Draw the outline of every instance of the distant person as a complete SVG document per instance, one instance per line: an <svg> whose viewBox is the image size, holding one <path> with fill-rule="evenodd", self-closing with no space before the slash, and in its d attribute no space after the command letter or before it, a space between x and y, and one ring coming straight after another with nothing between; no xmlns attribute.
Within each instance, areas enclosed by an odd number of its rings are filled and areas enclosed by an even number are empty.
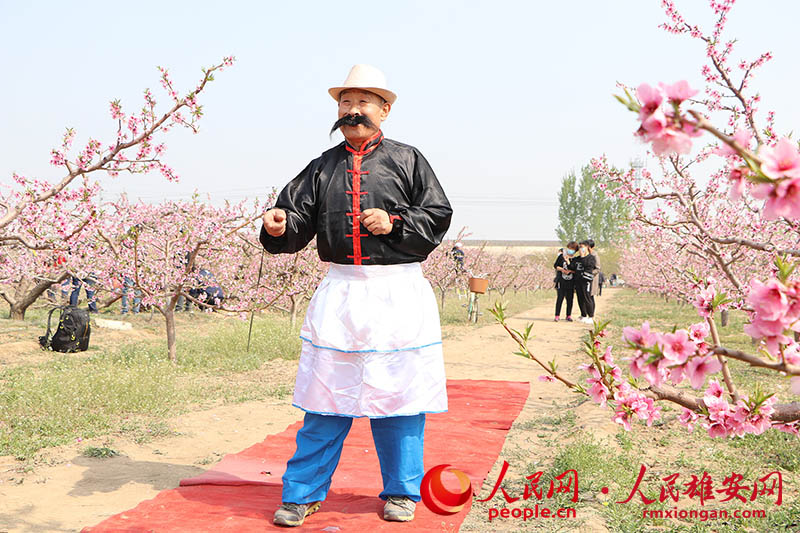
<svg viewBox="0 0 800 533"><path fill-rule="evenodd" d="M456 242L451 249L450 253L456 265L456 269L459 273L464 271L464 264L465 254L462 248L462 242Z"/></svg>
<svg viewBox="0 0 800 533"><path fill-rule="evenodd" d="M88 300L88 313L98 313L94 287L96 284L95 274L91 272L87 273L81 269L78 276L72 278L72 284L73 290L70 296L70 306L77 306L79 300L81 287L83 286ZM81 254L81 263L85 262L86 258L85 254Z"/></svg>
<svg viewBox="0 0 800 533"><path fill-rule="evenodd" d="M599 260L595 246L595 242L591 239L585 241L589 248L590 255L592 255L594 259L594 265L591 271L593 278L590 293L593 309L595 308L595 302L594 297L600 295L601 291L600 282L602 274L600 268Z"/></svg>
<svg viewBox="0 0 800 533"><path fill-rule="evenodd" d="M595 303L592 294L592 285L597 265L596 256L591 253L590 241L583 241L579 243L578 256L574 264L576 276L575 283L575 289L582 315L579 321L592 325L595 311Z"/></svg>
<svg viewBox="0 0 800 533"><path fill-rule="evenodd" d="M556 271L555 282L555 287L557 291L557 297L555 311L555 322L560 320L561 309L563 301L566 300L566 321L572 322L573 320L571 316L573 304L574 290L574 273L569 267L571 260L578 248L578 244L574 241L570 241L565 248L561 249L554 263L554 267Z"/></svg>
<svg viewBox="0 0 800 533"><path fill-rule="evenodd" d="M616 273L612 273L612 274L609 279L609 283L611 287L616 287L617 281L617 277Z"/></svg>
<svg viewBox="0 0 800 533"><path fill-rule="evenodd" d="M602 296L602 292L603 286L606 280L604 273L602 271L598 271L598 283L599 285L598 296Z"/></svg>
<svg viewBox="0 0 800 533"><path fill-rule="evenodd" d="M204 268L200 268L198 276L199 288L191 288L188 292L192 298L202 301L204 304L197 307L203 308L203 306L213 307L221 304L224 299L224 294L216 279L210 271ZM184 298L185 302L185 306L184 311L190 311L192 303L188 298ZM180 311L180 307L176 310Z"/></svg>
<svg viewBox="0 0 800 533"><path fill-rule="evenodd" d="M133 298L132 312L137 315L140 311L141 303L141 297L142 293L140 289L134 287L135 283L131 277L124 275L123 278L123 282L121 308L121 314L127 314L129 311L129 296L132 292Z"/></svg>

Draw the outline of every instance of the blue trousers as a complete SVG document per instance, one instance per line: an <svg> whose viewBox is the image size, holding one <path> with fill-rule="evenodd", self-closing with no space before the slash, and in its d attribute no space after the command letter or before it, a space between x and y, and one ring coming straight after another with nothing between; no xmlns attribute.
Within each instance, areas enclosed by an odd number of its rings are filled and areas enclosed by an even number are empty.
<svg viewBox="0 0 800 533"><path fill-rule="evenodd" d="M296 436L297 450L289 461L283 479L282 501L301 504L325 500L330 485L332 476L339 462L344 440L352 425L352 417L306 413L303 425ZM379 497L385 500L390 496L406 496L416 502L420 501L420 485L424 474L423 453L425 413L411 416L402 416L370 419L373 440L379 460L384 488Z"/></svg>
<svg viewBox="0 0 800 533"><path fill-rule="evenodd" d="M86 295L88 300L88 307L91 312L98 312L97 304L94 298L95 292L92 288L96 283L94 279L90 277L81 279L73 277L72 281L73 291L70 296L70 305L77 306L80 295L81 285L85 288Z"/></svg>
<svg viewBox="0 0 800 533"><path fill-rule="evenodd" d="M127 276L124 276L122 295L121 308L122 315L128 313L128 307L129 293L133 291L133 313L139 313L141 301L141 290L137 289L133 290L134 284L134 280Z"/></svg>

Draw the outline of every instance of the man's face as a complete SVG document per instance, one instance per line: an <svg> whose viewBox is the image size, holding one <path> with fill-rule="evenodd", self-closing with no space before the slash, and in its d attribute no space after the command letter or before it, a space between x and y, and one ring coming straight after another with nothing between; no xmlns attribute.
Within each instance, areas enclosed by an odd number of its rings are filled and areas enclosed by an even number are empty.
<svg viewBox="0 0 800 533"><path fill-rule="evenodd" d="M338 118L348 115L363 115L369 118L379 128L381 124L387 117L392 106L376 94L367 91L351 89L340 92L338 110ZM345 125L341 127L342 132L347 139L367 139L376 133L378 129L369 127L363 124L353 126Z"/></svg>

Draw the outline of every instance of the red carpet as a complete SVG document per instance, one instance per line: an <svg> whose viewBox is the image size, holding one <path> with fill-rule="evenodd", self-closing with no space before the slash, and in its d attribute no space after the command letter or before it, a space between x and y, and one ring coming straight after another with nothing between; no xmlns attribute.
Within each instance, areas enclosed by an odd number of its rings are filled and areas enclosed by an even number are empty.
<svg viewBox="0 0 800 533"><path fill-rule="evenodd" d="M282 473L295 448L295 435L302 422L298 422L237 454L228 455L212 469L199 476L181 481L181 487L164 491L128 511L113 516L96 526L85 528L84 533L111 532L249 532L274 530L288 531L271 525L272 514L280 504ZM444 462L466 473L471 479L473 488L479 489L500 452L507 432L526 401L529 390L529 383L479 380L449 380L447 385L449 408L447 413L427 415L425 437L425 470ZM389 523L380 519L383 503L377 496L382 488L379 466L367 418L356 419L346 440L339 465L333 477L331 489L321 509L295 531L359 532L368 531L457 531L469 508L454 515L442 516L429 511L421 501L417 506L416 517L412 523Z"/></svg>

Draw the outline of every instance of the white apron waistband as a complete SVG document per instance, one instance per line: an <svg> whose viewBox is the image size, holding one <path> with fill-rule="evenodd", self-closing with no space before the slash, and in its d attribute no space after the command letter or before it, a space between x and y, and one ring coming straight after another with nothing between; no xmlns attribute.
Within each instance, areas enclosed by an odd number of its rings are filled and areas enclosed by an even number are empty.
<svg viewBox="0 0 800 533"><path fill-rule="evenodd" d="M331 264L328 271L327 276L332 279L351 280L355 280L389 276L418 276L422 275L421 264L417 262L413 263L382 265L355 265Z"/></svg>

